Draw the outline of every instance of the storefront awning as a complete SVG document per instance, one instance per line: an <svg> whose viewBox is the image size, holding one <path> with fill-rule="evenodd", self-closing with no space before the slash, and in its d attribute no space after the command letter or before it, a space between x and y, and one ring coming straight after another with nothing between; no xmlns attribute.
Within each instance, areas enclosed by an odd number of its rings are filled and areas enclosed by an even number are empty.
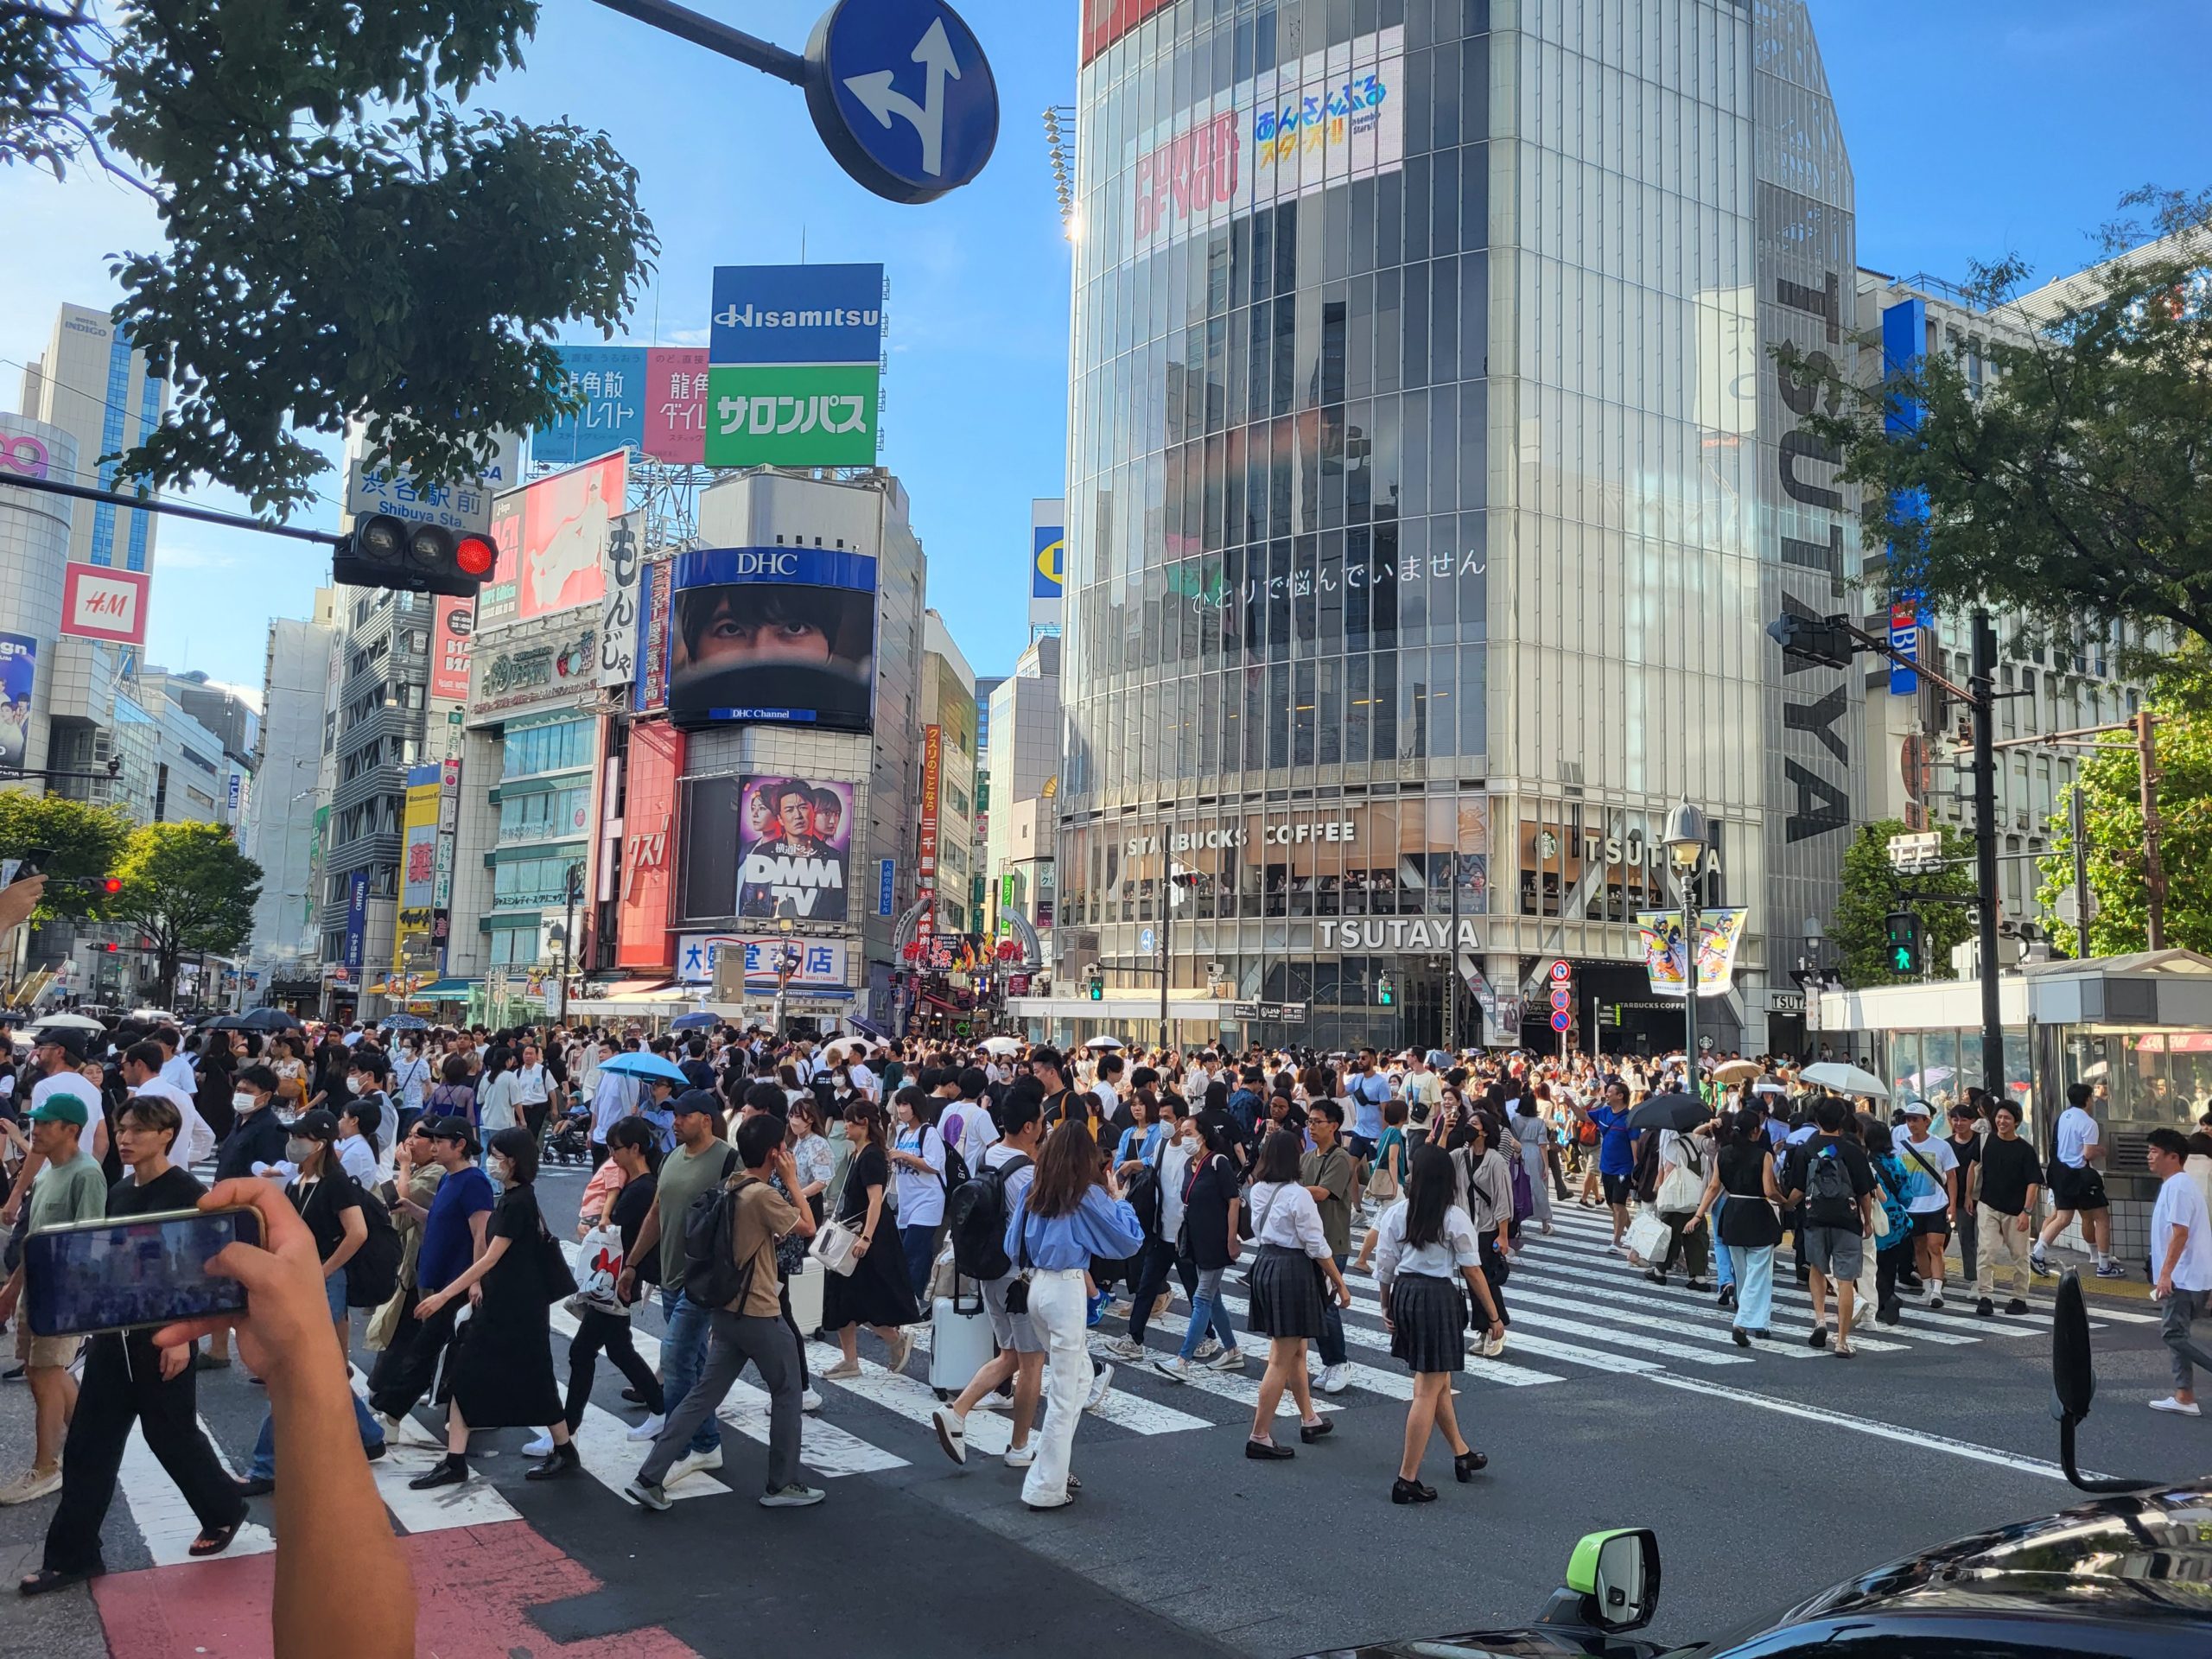
<svg viewBox="0 0 2212 1659"><path fill-rule="evenodd" d="M591 988L589 995L595 1001L632 1001L671 987L671 982L664 976L617 982L607 986Z"/></svg>
<svg viewBox="0 0 2212 1659"><path fill-rule="evenodd" d="M481 986L482 981L475 979L448 978L440 980L406 995L409 1001L465 1001Z"/></svg>

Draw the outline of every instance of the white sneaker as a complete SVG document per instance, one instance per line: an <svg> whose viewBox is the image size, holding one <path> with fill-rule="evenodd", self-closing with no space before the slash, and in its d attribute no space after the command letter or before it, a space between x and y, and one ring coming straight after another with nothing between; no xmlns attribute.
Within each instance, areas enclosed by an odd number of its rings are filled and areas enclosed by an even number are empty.
<svg viewBox="0 0 2212 1659"><path fill-rule="evenodd" d="M0 1505L16 1505L37 1500L59 1491L62 1483L61 1470L58 1464L49 1471L28 1470L16 1479L0 1489Z"/></svg>
<svg viewBox="0 0 2212 1659"><path fill-rule="evenodd" d="M1187 1384L1191 1380L1191 1366L1179 1356L1170 1356L1154 1362L1154 1369L1170 1381Z"/></svg>
<svg viewBox="0 0 2212 1659"><path fill-rule="evenodd" d="M1222 1351L1219 1339L1208 1336L1193 1352L1192 1358L1200 1363L1209 1362L1219 1356Z"/></svg>
<svg viewBox="0 0 2212 1659"><path fill-rule="evenodd" d="M671 1466L662 1483L664 1487L672 1485L692 1473L720 1470L722 1461L721 1447L717 1446L709 1451L686 1454Z"/></svg>
<svg viewBox="0 0 2212 1659"><path fill-rule="evenodd" d="M1128 1297L1122 1297L1112 1301L1103 1311L1103 1318L1127 1319L1133 1312L1133 1302Z"/></svg>
<svg viewBox="0 0 2212 1659"><path fill-rule="evenodd" d="M823 1402L822 1397L817 1391L810 1387L804 1390L802 1395L802 1409L804 1413L812 1414L820 1412Z"/></svg>
<svg viewBox="0 0 2212 1659"><path fill-rule="evenodd" d="M444 1446L443 1440L430 1433L416 1422L411 1414L396 1417L373 1413L372 1416L384 1431L386 1440L393 1444L408 1444L435 1447L442 1451Z"/></svg>
<svg viewBox="0 0 2212 1659"><path fill-rule="evenodd" d="M645 1442L656 1440L665 1421L663 1414L654 1414L649 1415L641 1422L626 1432L626 1440L632 1442Z"/></svg>
<svg viewBox="0 0 2212 1659"><path fill-rule="evenodd" d="M971 1409L1005 1412L1011 1410L1013 1402L1009 1397L999 1394L995 1390L986 1393Z"/></svg>
<svg viewBox="0 0 2212 1659"><path fill-rule="evenodd" d="M542 1459L551 1455L555 1445L549 1431L527 1442L522 1449L521 1456L535 1459Z"/></svg>
<svg viewBox="0 0 2212 1659"><path fill-rule="evenodd" d="M2150 1409L2193 1417L2202 1416L2199 1405L2194 1402L2183 1402L2173 1395L2149 1402Z"/></svg>
<svg viewBox="0 0 2212 1659"><path fill-rule="evenodd" d="M1336 1395L1344 1392L1349 1386L1348 1364L1340 1363L1324 1368L1320 1374L1319 1382L1322 1392L1327 1395Z"/></svg>
<svg viewBox="0 0 2212 1659"><path fill-rule="evenodd" d="M1111 1388L1116 1369L1110 1364L1100 1363L1091 1380L1084 1409L1096 1412Z"/></svg>
<svg viewBox="0 0 2212 1659"><path fill-rule="evenodd" d="M1009 1448L1004 1455L1004 1462L1007 1467L1016 1470L1026 1470L1036 1462L1036 1448L1033 1445Z"/></svg>
<svg viewBox="0 0 2212 1659"><path fill-rule="evenodd" d="M939 1407L931 1413L931 1419L940 1446L949 1459L958 1464L964 1464L967 1457L963 1421L958 1414L946 1407Z"/></svg>
<svg viewBox="0 0 2212 1659"><path fill-rule="evenodd" d="M624 1495L642 1507L657 1511L664 1511L671 1506L671 1500L666 1496L664 1485L649 1484L638 1478L633 1478L625 1484Z"/></svg>
<svg viewBox="0 0 2212 1659"><path fill-rule="evenodd" d="M1133 1362L1141 1362L1146 1358L1147 1351L1145 1345L1131 1338L1124 1338L1108 1341L1104 1345L1105 1351L1118 1359Z"/></svg>
<svg viewBox="0 0 2212 1659"><path fill-rule="evenodd" d="M1229 1373L1240 1373L1244 1370L1245 1357L1240 1349L1230 1349L1221 1352L1205 1363L1210 1370Z"/></svg>
<svg viewBox="0 0 2212 1659"><path fill-rule="evenodd" d="M767 1508L808 1507L822 1503L826 1497L825 1491L796 1484L765 1494L759 1499L760 1506Z"/></svg>

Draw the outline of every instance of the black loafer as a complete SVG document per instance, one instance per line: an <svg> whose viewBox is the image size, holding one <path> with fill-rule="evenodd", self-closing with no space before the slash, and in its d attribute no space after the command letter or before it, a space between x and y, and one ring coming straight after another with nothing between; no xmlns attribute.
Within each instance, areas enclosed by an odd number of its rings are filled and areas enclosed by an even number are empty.
<svg viewBox="0 0 2212 1659"><path fill-rule="evenodd" d="M410 1479L408 1484L411 1490L424 1491L463 1483L468 1479L470 1471L466 1462L449 1454L426 1473Z"/></svg>
<svg viewBox="0 0 2212 1659"><path fill-rule="evenodd" d="M1255 1460L1281 1460L1292 1459L1296 1455L1294 1448L1270 1442L1264 1442L1248 1439L1244 1452L1247 1459Z"/></svg>
<svg viewBox="0 0 2212 1659"><path fill-rule="evenodd" d="M1455 1455L1453 1461L1455 1478L1462 1484L1470 1482L1475 1474L1486 1468L1488 1461L1486 1455L1477 1450L1471 1449L1466 1453Z"/></svg>
<svg viewBox="0 0 2212 1659"><path fill-rule="evenodd" d="M1316 1442L1333 1431L1333 1421L1325 1418L1311 1425L1301 1423L1300 1429L1300 1436L1302 1443L1310 1444Z"/></svg>
<svg viewBox="0 0 2212 1659"><path fill-rule="evenodd" d="M272 1478L242 1478L234 1479L234 1484L241 1497L255 1497L273 1493L275 1483Z"/></svg>

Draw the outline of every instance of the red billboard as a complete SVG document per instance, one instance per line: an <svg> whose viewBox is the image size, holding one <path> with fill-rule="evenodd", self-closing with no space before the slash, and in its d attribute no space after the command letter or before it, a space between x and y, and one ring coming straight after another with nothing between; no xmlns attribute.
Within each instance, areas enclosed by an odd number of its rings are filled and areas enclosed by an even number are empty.
<svg viewBox="0 0 2212 1659"><path fill-rule="evenodd" d="M537 480L495 499L490 531L499 552L493 576L482 589L476 620L483 626L529 619L604 600L603 554L612 522L626 512L627 454L618 452Z"/></svg>
<svg viewBox="0 0 2212 1659"><path fill-rule="evenodd" d="M652 348L645 353L647 391L644 410L645 454L672 463L702 464L704 456L709 352L703 348Z"/></svg>
<svg viewBox="0 0 2212 1659"><path fill-rule="evenodd" d="M623 967L664 967L674 963L673 913L677 797L685 747L684 735L664 721L647 721L632 726L629 745L627 791L623 817L617 963Z"/></svg>
<svg viewBox="0 0 2212 1659"><path fill-rule="evenodd" d="M1155 14L1166 9L1173 0L1084 0L1082 28L1082 62L1086 65L1109 47Z"/></svg>

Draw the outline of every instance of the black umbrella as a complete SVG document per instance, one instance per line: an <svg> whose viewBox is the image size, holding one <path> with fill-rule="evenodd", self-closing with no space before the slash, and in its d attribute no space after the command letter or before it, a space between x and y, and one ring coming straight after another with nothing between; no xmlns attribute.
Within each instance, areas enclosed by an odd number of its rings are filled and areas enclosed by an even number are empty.
<svg viewBox="0 0 2212 1659"><path fill-rule="evenodd" d="M1715 1114L1702 1100L1677 1091L1652 1096L1632 1109L1627 1121L1630 1128L1642 1130L1665 1129L1684 1134L1711 1119Z"/></svg>
<svg viewBox="0 0 2212 1659"><path fill-rule="evenodd" d="M287 1010L270 1007L256 1007L240 1017L238 1023L239 1029L263 1033L303 1029L301 1021Z"/></svg>
<svg viewBox="0 0 2212 1659"><path fill-rule="evenodd" d="M245 1016L236 1013L225 1013L209 1020L200 1028L204 1030L227 1029L241 1028Z"/></svg>

